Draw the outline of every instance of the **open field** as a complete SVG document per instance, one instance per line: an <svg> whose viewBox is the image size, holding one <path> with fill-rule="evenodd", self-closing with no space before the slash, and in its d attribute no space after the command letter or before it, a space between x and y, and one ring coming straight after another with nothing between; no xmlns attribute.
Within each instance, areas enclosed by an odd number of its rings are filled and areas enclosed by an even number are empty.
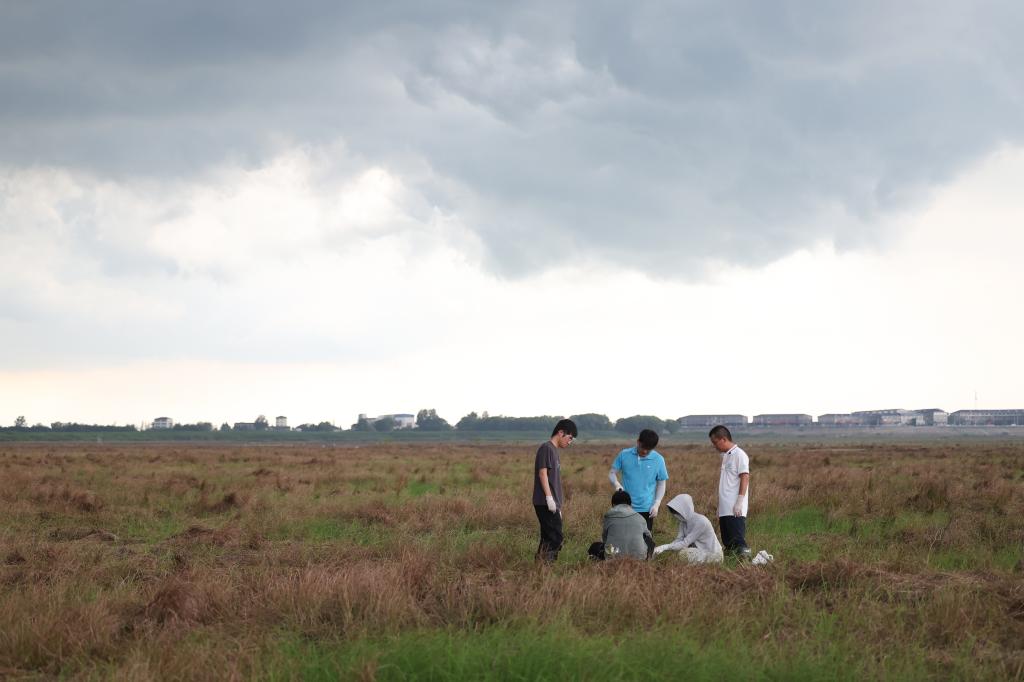
<svg viewBox="0 0 1024 682"><path fill-rule="evenodd" d="M668 556L651 563L589 564L584 557L611 495L606 472L616 447L582 443L563 453L567 544L555 568L535 566L536 520L529 501L534 445L391 443L358 446L320 445L0 443L0 677L113 679L668 679L821 679L908 678L1024 679L1024 442L912 443L761 444L751 448L752 486L748 541L776 555L772 566L688 567ZM701 512L713 516L719 457L701 442L660 447L670 466L669 496L689 491ZM675 536L667 517L654 527L659 544Z"/></svg>

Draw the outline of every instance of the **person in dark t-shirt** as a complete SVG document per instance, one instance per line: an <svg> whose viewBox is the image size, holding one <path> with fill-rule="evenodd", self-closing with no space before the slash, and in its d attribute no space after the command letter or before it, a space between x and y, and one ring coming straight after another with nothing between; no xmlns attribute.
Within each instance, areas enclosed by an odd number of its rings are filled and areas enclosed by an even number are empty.
<svg viewBox="0 0 1024 682"><path fill-rule="evenodd" d="M577 427L574 422L568 419L562 419L554 427L551 438L540 446L536 454L533 481L533 502L540 526L540 539L535 559L552 563L557 557L563 542L562 510L564 501L560 473L560 463L558 450L568 447L578 435Z"/></svg>

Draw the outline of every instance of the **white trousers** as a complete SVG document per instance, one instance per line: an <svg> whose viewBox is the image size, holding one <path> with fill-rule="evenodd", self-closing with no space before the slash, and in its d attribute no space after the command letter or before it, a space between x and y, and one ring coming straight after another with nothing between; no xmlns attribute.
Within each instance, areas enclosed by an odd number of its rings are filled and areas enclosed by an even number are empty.
<svg viewBox="0 0 1024 682"><path fill-rule="evenodd" d="M680 558L685 561L696 564L703 563L721 563L724 558L722 552L711 552L704 550L690 547L682 550L679 553Z"/></svg>

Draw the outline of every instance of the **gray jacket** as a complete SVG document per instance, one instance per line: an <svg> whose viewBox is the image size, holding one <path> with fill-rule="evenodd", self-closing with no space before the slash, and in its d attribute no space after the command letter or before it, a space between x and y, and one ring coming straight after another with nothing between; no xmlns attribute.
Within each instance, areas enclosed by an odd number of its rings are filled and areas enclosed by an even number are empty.
<svg viewBox="0 0 1024 682"><path fill-rule="evenodd" d="M647 559L648 549L644 536L651 537L647 527L645 519L628 504L615 505L605 513L603 521L603 531L602 538L605 545L606 558L610 559L628 556L639 559Z"/></svg>

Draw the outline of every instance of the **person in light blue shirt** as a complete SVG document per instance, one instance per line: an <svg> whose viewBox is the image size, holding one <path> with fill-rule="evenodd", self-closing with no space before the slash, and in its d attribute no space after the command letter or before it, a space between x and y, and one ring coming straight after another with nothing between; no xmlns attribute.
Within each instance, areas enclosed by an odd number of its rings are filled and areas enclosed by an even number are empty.
<svg viewBox="0 0 1024 682"><path fill-rule="evenodd" d="M644 429L639 434L636 446L622 450L614 460L608 476L614 490L625 489L632 499L632 507L645 518L649 530L653 530L653 522L657 515L666 490L666 482L669 478L664 457L654 450L659 440L658 434L651 429ZM620 471L622 475L622 483L617 479Z"/></svg>

